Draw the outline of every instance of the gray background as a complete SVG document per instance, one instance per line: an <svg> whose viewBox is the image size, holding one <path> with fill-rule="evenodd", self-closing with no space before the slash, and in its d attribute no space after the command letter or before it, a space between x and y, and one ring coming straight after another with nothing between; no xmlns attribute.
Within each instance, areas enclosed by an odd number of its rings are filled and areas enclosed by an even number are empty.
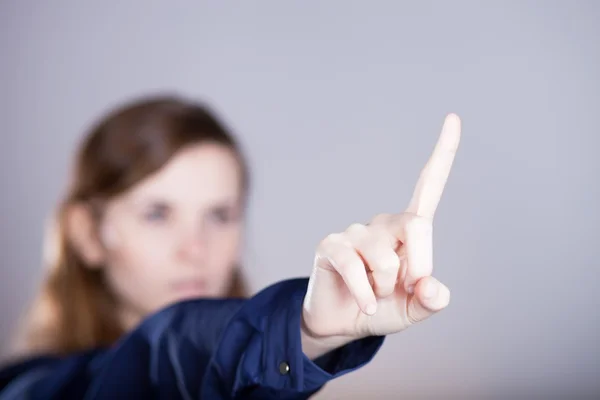
<svg viewBox="0 0 600 400"><path fill-rule="evenodd" d="M419 171L431 152L446 112L457 112L463 119L463 141L435 222L435 275L452 289L452 304L442 314L389 339L373 363L330 384L319 398L505 398L536 393L572 398L600 390L598 264L599 140L600 94L600 2L591 1L402 2L332 1L322 2L278 1L234 2L206 1L5 1L0 2L0 62L1 200L0 342L5 343L13 326L39 282L43 222L63 190L74 145L87 125L108 107L131 96L167 89L211 101L238 133L250 156L254 179L246 262L255 291L280 279L309 274L316 243L328 233L341 230L353 222L364 222L376 213L401 211L407 204Z"/></svg>

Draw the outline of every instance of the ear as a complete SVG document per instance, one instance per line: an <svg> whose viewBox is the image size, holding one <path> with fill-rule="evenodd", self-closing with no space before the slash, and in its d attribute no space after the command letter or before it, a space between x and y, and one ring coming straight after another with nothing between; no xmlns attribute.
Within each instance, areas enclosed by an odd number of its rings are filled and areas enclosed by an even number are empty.
<svg viewBox="0 0 600 400"><path fill-rule="evenodd" d="M89 207L84 204L76 204L69 207L67 211L66 220L67 235L68 239L73 245L88 267L95 269L101 268L105 258L105 250L99 237L97 224Z"/></svg>

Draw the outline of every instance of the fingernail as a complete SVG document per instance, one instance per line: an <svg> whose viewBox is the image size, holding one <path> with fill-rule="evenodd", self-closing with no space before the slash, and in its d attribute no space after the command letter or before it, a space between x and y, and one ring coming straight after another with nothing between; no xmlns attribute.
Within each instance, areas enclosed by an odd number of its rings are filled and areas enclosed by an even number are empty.
<svg viewBox="0 0 600 400"><path fill-rule="evenodd" d="M412 294L414 293L414 285L409 285L407 289L407 293Z"/></svg>
<svg viewBox="0 0 600 400"><path fill-rule="evenodd" d="M368 306L367 304L366 310L365 310L368 315L374 315L376 311L377 306L374 304L369 304Z"/></svg>
<svg viewBox="0 0 600 400"><path fill-rule="evenodd" d="M429 281L425 286L423 290L423 297L426 298L433 298L437 293L438 289L438 285L433 282Z"/></svg>

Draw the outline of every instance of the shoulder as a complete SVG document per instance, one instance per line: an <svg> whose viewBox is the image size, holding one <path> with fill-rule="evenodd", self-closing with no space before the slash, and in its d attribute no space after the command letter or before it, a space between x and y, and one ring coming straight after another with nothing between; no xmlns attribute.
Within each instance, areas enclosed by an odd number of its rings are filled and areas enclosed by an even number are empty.
<svg viewBox="0 0 600 400"><path fill-rule="evenodd" d="M67 356L61 356L46 354L34 355L9 361L0 368L0 399L10 399L16 396L22 396L25 392L28 397L33 399L59 395L63 398L73 398L80 394L84 393L94 369L106 350L100 348Z"/></svg>
<svg viewBox="0 0 600 400"><path fill-rule="evenodd" d="M0 390L6 387L9 383L22 374L52 365L58 360L58 357L47 355L43 356L33 356L17 360L11 360L5 363L0 369Z"/></svg>
<svg viewBox="0 0 600 400"><path fill-rule="evenodd" d="M262 374L254 369L259 366L261 357L250 357L261 353L266 357L276 349L300 350L298 325L301 300L305 292L308 280L301 278L275 283L248 299L198 299L173 304L148 317L134 330L109 349L96 349L66 357L40 355L9 364L0 369L0 400L28 397L32 399L53 398L69 399L82 398L89 392L100 398L113 398L117 395L144 395L166 398L178 397L183 387L190 393L198 393L206 375L215 378L223 373L234 374L246 370ZM259 346L254 351L251 342ZM289 340L297 345L288 346Z"/></svg>

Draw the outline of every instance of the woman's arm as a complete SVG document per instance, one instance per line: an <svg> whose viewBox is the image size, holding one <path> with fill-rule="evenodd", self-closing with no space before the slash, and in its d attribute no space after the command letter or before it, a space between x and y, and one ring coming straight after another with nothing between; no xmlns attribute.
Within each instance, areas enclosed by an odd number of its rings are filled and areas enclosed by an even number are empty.
<svg viewBox="0 0 600 400"><path fill-rule="evenodd" d="M126 396L130 398L209 399L260 398L297 399L308 398L330 380L364 365L373 357L383 342L383 337L373 337L351 342L312 361L302 350L301 318L303 300L307 287L308 279L294 279L274 284L248 300L194 300L174 305L150 317L111 350L93 352L63 359L45 358L15 367L9 380L9 369L4 372L5 387L0 392L0 400L17 398L106 399Z"/></svg>
<svg viewBox="0 0 600 400"><path fill-rule="evenodd" d="M314 360L309 359L302 348L301 321L303 299L307 289L308 279L293 279L276 284L264 290L242 306L224 332L223 341L218 347L211 361L202 389L202 398L259 398L298 399L307 398L323 387L327 382L362 366L371 360L383 343L384 337L370 337L360 340L353 341Z"/></svg>

